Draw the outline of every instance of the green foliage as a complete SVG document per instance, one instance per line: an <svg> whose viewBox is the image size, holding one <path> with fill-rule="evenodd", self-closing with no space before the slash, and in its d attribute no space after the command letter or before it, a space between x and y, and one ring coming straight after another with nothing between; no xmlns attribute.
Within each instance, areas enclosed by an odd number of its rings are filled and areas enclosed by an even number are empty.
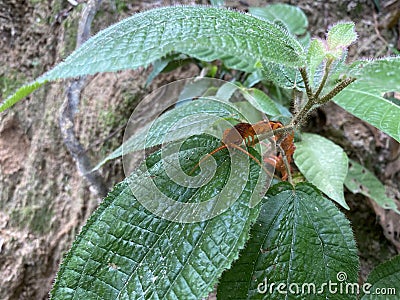
<svg viewBox="0 0 400 300"><path fill-rule="evenodd" d="M237 109L231 105L211 98L200 98L195 101L191 101L165 113L148 126L141 128L141 130L127 139L124 143L110 154L97 165L94 169L95 171L108 161L122 156L132 152L149 148L166 143L183 139L207 130L217 121L217 118L234 118L238 119L242 117Z"/></svg>
<svg viewBox="0 0 400 300"><path fill-rule="evenodd" d="M374 61L358 63L356 67L350 70L350 75L355 76L357 80L334 97L334 101L343 108L354 115L378 128L400 142L400 106L385 98L384 92L400 91L400 72L397 71L400 69L400 57L394 57Z"/></svg>
<svg viewBox="0 0 400 300"><path fill-rule="evenodd" d="M396 256L395 258L380 265L374 269L372 271L368 277L367 281L368 285L365 292L361 298L362 300L377 299L398 299L399 292L400 270L400 256Z"/></svg>
<svg viewBox="0 0 400 300"><path fill-rule="evenodd" d="M146 191L147 187L140 184L143 179L150 176L156 181L160 192L180 203L195 203L213 197L216 190L222 189L229 174L229 162L223 154L214 156L218 163L217 174L202 188L190 188L177 185L165 172L168 167L159 150L149 157L141 167L113 189L84 227L65 259L58 274L52 293L52 299L70 299L74 298L91 299L95 298L104 299L148 299L152 298L163 299L198 299L207 295L213 288L222 271L230 266L247 239L250 226L258 216L259 206L250 209L248 200L258 178L259 166L252 161L249 174L238 173L234 180L240 185L245 184L242 194L237 195L237 200L223 213L211 219L202 222L182 223L169 221L151 213L133 195L139 189ZM193 159L199 159L199 155L206 153L218 145L219 141L205 136L196 136L186 141L180 154L181 166L187 171L193 167ZM203 152L193 157L193 149L206 145ZM148 171L142 171L147 166Z"/></svg>
<svg viewBox="0 0 400 300"><path fill-rule="evenodd" d="M251 89L246 89L243 91L247 92L243 94L244 98L251 104L260 111L264 113L269 116L277 116L281 114L281 113L275 102L266 94L262 91L258 89L254 88L249 88Z"/></svg>
<svg viewBox="0 0 400 300"><path fill-rule="evenodd" d="M356 41L357 37L355 30L355 24L352 22L345 22L334 25L328 32L327 39L327 47L328 55L332 56L338 60L342 55L344 50L354 42Z"/></svg>
<svg viewBox="0 0 400 300"><path fill-rule="evenodd" d="M306 16L302 10L295 6L290 5L286 4L277 3L275 4L268 5L265 7L250 7L249 12L253 15L271 22L276 22L278 21L285 26L290 33L299 37L306 35L308 26L308 20Z"/></svg>
<svg viewBox="0 0 400 300"><path fill-rule="evenodd" d="M324 60L326 56L326 51L325 46L323 41L319 39L313 39L310 44L310 46L307 53L307 61L311 86L315 88L314 81L314 77L318 68L322 63Z"/></svg>
<svg viewBox="0 0 400 300"><path fill-rule="evenodd" d="M357 251L349 221L345 217L329 200L321 196L319 192L309 184L303 182L294 187L288 184L279 184L270 190L262 205L260 215L253 227L246 248L242 250L239 259L234 263L232 268L224 273L218 287L218 299L281 299L287 295L278 292L278 284L284 285L282 290L287 292L290 299L356 299L356 295L341 295L330 294L326 285L322 293L318 294L319 288L330 281L338 283L337 274L343 271L347 276L346 282L357 283L358 262ZM301 292L302 283L310 283L315 285L316 289L314 293ZM298 285L299 291L292 294L288 291L289 285Z"/></svg>
<svg viewBox="0 0 400 300"><path fill-rule="evenodd" d="M305 60L303 48L297 41L280 27L276 25L251 16L228 10L210 7L166 7L152 10L137 14L114 25L100 32L71 54L67 59L33 82L22 87L13 95L0 105L0 112L10 107L47 81L93 74L100 72L116 71L127 69L135 69L141 66L147 66L154 61L174 52L183 53L204 61L211 61L217 59L223 60L226 66L232 68L250 72L255 71L260 63L268 60L291 66L302 66Z"/></svg>
<svg viewBox="0 0 400 300"><path fill-rule="evenodd" d="M319 189L342 206L347 209L349 208L345 201L344 196L343 185L347 174L348 166L348 159L343 149L329 140L318 135L304 133L300 142L295 143L296 149L294 156L294 161L299 169L309 182L313 184Z"/></svg>
<svg viewBox="0 0 400 300"><path fill-rule="evenodd" d="M354 115L366 121L400 141L400 107L397 100L384 98L386 92L400 91L400 56L373 61L357 61L350 65L345 64L347 48L358 39L352 22L337 23L328 31L326 39L309 40L307 19L301 9L285 4L274 4L261 8L249 8L251 15L216 7L184 6L158 8L137 14L101 31L54 68L34 81L23 86L0 105L0 112L10 107L48 81L119 70L133 69L153 63L153 70L148 79L147 84L161 72L171 70L183 63L195 61L213 77L228 73L233 82L216 87L197 79L187 83L172 106L164 107L160 116L149 116L149 122L100 163L96 169L109 160L139 150L154 151L160 147L110 193L84 227L61 266L51 295L53 299L197 299L207 296L226 269L218 288L218 298L259 299L282 299L276 289L270 294L257 293L257 288L265 279L274 284L313 283L317 288L331 281L342 282L341 271L346 277L346 283L357 283L358 263L355 244L349 223L332 202L322 196L321 191L345 208L349 209L344 199L343 186L372 198L381 206L399 212L393 201L384 196L384 187L372 174L354 162L348 167L348 159L342 148L319 135L302 133L301 140L295 143L294 162L309 183L294 184L288 160L293 149L291 134L300 129L313 109L332 100ZM261 158L259 151L271 145L262 142L256 150L249 145L263 139L254 135L246 124L241 124L238 141L224 135L225 149L221 144L223 125L259 121L266 116L286 121L276 127L272 140L278 144L279 154ZM398 278L398 258L372 272L369 281L376 287L394 283ZM274 165L282 175L288 171L288 183L275 184L269 191L262 204L257 206L269 185L260 167L262 161ZM314 298L353 299L355 295L331 294L326 289ZM254 126L261 134L271 134L265 120ZM293 116L280 100L288 98L294 108ZM304 295L298 293L287 298L303 299ZM224 1L215 0L211 5L222 6ZM241 97L233 99L237 90Z"/></svg>
<svg viewBox="0 0 400 300"><path fill-rule="evenodd" d="M389 198L385 194L385 188L383 184L368 170L356 162L351 160L350 159L348 173L346 179L344 183L346 187L353 193L360 193L369 198L373 200L381 207L385 209L390 209L400 214L400 213L394 200Z"/></svg>

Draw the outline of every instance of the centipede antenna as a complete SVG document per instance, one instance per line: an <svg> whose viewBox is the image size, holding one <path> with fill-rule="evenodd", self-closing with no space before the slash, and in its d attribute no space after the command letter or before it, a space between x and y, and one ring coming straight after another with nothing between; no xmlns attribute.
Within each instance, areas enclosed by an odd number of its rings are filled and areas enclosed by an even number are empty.
<svg viewBox="0 0 400 300"><path fill-rule="evenodd" d="M203 162L214 154L223 149L227 148L227 145L221 145L221 146L215 149L211 152L204 156L192 169L189 173L190 176L200 165Z"/></svg>

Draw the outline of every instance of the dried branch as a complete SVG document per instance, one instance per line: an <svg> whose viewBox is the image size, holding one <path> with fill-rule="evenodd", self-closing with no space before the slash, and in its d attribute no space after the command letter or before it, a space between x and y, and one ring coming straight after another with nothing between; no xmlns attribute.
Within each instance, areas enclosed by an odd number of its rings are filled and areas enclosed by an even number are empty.
<svg viewBox="0 0 400 300"><path fill-rule="evenodd" d="M107 194L108 190L101 175L97 172L88 173L92 168L90 161L83 146L80 143L75 133L74 126L74 119L79 106L81 92L86 80L86 75L72 81L66 89L67 91L67 96L60 110L59 123L64 143L72 157L76 163L79 174L87 180L90 186L96 193L99 197L103 197ZM90 36L90 32L91 24L101 2L101 0L89 0L85 8L82 13L78 28L77 41L77 48L81 46Z"/></svg>

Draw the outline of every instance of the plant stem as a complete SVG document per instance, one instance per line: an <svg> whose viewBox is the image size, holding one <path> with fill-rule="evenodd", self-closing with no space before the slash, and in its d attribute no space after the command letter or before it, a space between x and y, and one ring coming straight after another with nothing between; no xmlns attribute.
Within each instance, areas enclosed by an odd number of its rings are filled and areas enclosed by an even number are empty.
<svg viewBox="0 0 400 300"><path fill-rule="evenodd" d="M296 126L302 123L302 122L312 108L315 104L315 102L314 101L309 99L306 104L302 107L298 114L292 119L291 124L292 126Z"/></svg>
<svg viewBox="0 0 400 300"><path fill-rule="evenodd" d="M331 65L333 61L333 59L328 59L325 66L324 75L320 84L316 92L313 97L315 98L313 99L318 99L318 98L324 87L326 83L326 79L327 80Z"/></svg>
<svg viewBox="0 0 400 300"><path fill-rule="evenodd" d="M341 91L357 79L351 77L344 80L338 84L327 94L318 100L318 104L323 104L329 101Z"/></svg>
<svg viewBox="0 0 400 300"><path fill-rule="evenodd" d="M305 85L306 93L309 101L313 99L313 95L312 90L309 83L308 76L307 72L305 67L300 67L302 68L299 68L300 73L302 77L303 81Z"/></svg>

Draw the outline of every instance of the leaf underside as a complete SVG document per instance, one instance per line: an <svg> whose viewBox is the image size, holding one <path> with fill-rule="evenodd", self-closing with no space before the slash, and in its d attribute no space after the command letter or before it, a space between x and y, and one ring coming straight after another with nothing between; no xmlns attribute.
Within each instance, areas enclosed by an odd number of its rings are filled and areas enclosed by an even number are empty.
<svg viewBox="0 0 400 300"><path fill-rule="evenodd" d="M385 186L368 170L361 165L354 161L350 160L348 173L345 182L345 186L353 193L360 193L367 197L368 197L375 201L379 206L385 209L391 209L397 213L400 214L395 201L389 198L385 194Z"/></svg>
<svg viewBox="0 0 400 300"><path fill-rule="evenodd" d="M69 56L66 60L33 82L20 88L0 106L0 112L11 106L47 81L93 74L100 72L108 72L147 66L154 61L172 53L182 53L204 61L212 61L220 58L227 67L248 72L255 71L260 62L267 61L293 66L302 66L305 60L302 46L289 34L280 27L269 22L249 15L221 8L194 6L176 6L155 9L140 13L119 22L103 30L86 42Z"/></svg>
<svg viewBox="0 0 400 300"><path fill-rule="evenodd" d="M400 106L385 98L384 95L385 92L400 92L400 57L394 57L370 62L366 62L361 67L350 73L351 76L354 76L357 80L333 98L333 101L349 112L363 120L371 124L389 135L400 143Z"/></svg>

